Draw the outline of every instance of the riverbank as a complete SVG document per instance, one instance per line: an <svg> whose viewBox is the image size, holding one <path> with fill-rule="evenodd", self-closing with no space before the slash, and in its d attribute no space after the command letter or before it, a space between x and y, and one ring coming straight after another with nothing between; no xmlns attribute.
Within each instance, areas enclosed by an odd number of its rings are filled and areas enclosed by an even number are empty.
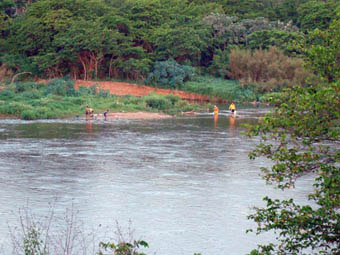
<svg viewBox="0 0 340 255"><path fill-rule="evenodd" d="M108 91L96 86L80 86L76 88L74 81L67 79L54 79L45 84L32 82L13 84L0 91L0 114L10 118L15 117L26 120L47 119L57 119L74 118L74 116L84 116L86 106L93 109L95 114L102 116L105 110L109 110L109 113L115 113L118 118L164 118L167 116L172 116L179 115L183 112L206 112L212 109L212 105L204 103L190 103L186 100L182 100L180 96L172 94L162 95L155 93L150 93L145 96L137 97L129 94L125 95L113 95Z"/></svg>
<svg viewBox="0 0 340 255"><path fill-rule="evenodd" d="M233 101L240 102L244 104L249 104L256 105L262 103L258 100L263 94L259 95L249 89L243 89L237 84L239 82L214 78L201 77L198 81L188 82L184 83L181 90L160 88L133 83L113 81L82 80L73 80L75 87L78 91L82 87L88 88L95 87L99 90L106 90L110 95L143 97L152 93L165 96L166 95L174 95L179 96L180 99L190 102L222 104L225 103L227 104ZM46 84L51 80L40 80L35 81L37 82Z"/></svg>
<svg viewBox="0 0 340 255"><path fill-rule="evenodd" d="M163 119L172 118L173 116L174 115L163 114L165 113L145 112L112 112L114 113L109 113L107 116L107 120L119 120L126 119L130 120L135 119L142 119L140 120L147 119ZM21 119L20 116L0 114L0 119ZM88 120L103 120L105 119L103 115L104 114L95 114L93 118L88 117ZM80 118L86 119L86 115L75 115ZM62 119L68 119L71 117L67 117L65 118L59 118Z"/></svg>
<svg viewBox="0 0 340 255"><path fill-rule="evenodd" d="M173 116L162 113L146 112L112 112L114 113L109 113L107 116L107 120L111 120L130 119L163 119L172 118ZM88 118L89 120L93 119L95 120L100 119L98 120L103 120L105 119L103 115L104 114L95 114L93 118ZM85 119L87 118L85 117L84 117Z"/></svg>
<svg viewBox="0 0 340 255"><path fill-rule="evenodd" d="M216 102L220 100L216 97L183 91L157 88L143 85L139 85L130 83L123 82L105 81L93 81L75 80L75 88L78 89L82 86L86 87L90 87L94 85L98 87L98 89L102 89L108 91L112 95L124 96L128 95L138 97L148 96L151 93L162 95L175 95L179 96L182 100L202 102L208 102L212 101Z"/></svg>

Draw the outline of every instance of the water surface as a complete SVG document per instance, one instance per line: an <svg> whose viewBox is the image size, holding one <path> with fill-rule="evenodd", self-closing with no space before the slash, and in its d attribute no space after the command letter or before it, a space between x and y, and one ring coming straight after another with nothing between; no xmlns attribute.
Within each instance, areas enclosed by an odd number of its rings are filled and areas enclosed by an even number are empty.
<svg viewBox="0 0 340 255"><path fill-rule="evenodd" d="M239 109L238 116L234 118L223 112L216 119L210 114L188 117L157 120L129 120L99 121L69 120L38 121L0 120L0 240L8 241L8 225L18 221L13 212L28 203L33 212L43 213L48 211L48 204L57 198L56 210L62 210L73 205L79 210L79 215L86 224L96 226L100 224L107 226L113 225L116 220L124 226L130 219L137 236L147 241L150 246L148 253L165 255L201 253L207 255L232 254L245 254L255 247L258 242L272 240L271 234L260 237L244 232L254 224L245 218L251 211L252 206L262 204L262 197L269 195L280 197L294 196L297 200L305 201L305 196L310 190L310 177L303 178L294 192L283 193L266 185L259 175L259 167L268 166L269 162L263 159L254 161L249 161L248 154L256 141L244 137L241 133L244 129L240 124L256 122L257 117L263 114L263 109Z"/></svg>

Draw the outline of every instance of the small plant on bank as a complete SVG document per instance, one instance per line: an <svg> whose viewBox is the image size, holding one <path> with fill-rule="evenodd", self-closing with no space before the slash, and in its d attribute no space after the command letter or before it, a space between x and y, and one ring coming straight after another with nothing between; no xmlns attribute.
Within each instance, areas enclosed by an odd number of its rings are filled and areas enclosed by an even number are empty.
<svg viewBox="0 0 340 255"><path fill-rule="evenodd" d="M98 236L104 229L101 226L100 229L84 228L84 223L78 219L78 212L73 206L60 215L55 209L54 204L51 204L47 215L36 215L27 207L19 209L19 224L9 225L9 232L12 243L12 254L21 255L77 255L81 254L96 255L145 255L140 249L149 247L148 243L142 240L137 240L130 221L128 227L123 230L117 221L115 227L109 229L110 239L113 238L114 242L101 241L99 240L107 239L106 234Z"/></svg>
<svg viewBox="0 0 340 255"><path fill-rule="evenodd" d="M98 254L101 255L144 255L146 254L137 250L141 247L149 248L147 247L149 247L148 243L142 240L137 240L139 241L133 241L133 243L123 242L116 244L112 243L114 242L109 242L105 243L101 242L99 245L101 249L100 250ZM110 252L108 253L105 252Z"/></svg>
<svg viewBox="0 0 340 255"><path fill-rule="evenodd" d="M25 255L48 255L48 251L42 238L39 229L34 226L31 226L26 233L24 239L24 249Z"/></svg>

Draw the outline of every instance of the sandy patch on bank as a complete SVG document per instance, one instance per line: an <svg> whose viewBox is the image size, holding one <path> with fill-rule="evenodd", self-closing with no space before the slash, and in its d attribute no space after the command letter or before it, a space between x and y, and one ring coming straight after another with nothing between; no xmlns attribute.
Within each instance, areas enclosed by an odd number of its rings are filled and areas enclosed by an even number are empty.
<svg viewBox="0 0 340 255"><path fill-rule="evenodd" d="M156 119L164 119L171 118L174 116L164 114L162 113L142 112L116 112L112 113L108 113L107 120L114 121L112 120L127 119ZM0 114L0 119L20 119L20 117L18 116L10 115L6 115ZM103 114L94 114L93 118L89 117L87 119L90 120L104 120L104 118ZM77 115L77 118L82 118L86 119L86 118L86 116ZM72 119L72 117L68 117L70 118L65 118L68 119Z"/></svg>
<svg viewBox="0 0 340 255"><path fill-rule="evenodd" d="M107 117L107 120L122 119L163 119L170 118L173 116L161 113L143 112L125 112L127 113L121 112L115 112L113 113L109 113ZM104 119L104 118L103 114L95 114L93 118L92 119ZM91 119L90 116L88 119Z"/></svg>

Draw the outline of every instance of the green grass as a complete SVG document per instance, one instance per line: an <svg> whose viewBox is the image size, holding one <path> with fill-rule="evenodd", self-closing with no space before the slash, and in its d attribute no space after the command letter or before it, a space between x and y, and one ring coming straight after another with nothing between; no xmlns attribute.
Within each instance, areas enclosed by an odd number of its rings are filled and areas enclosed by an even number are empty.
<svg viewBox="0 0 340 255"><path fill-rule="evenodd" d="M186 91L220 98L232 101L241 102L250 102L259 99L260 95L257 95L252 88L241 88L237 81L221 79L222 78L217 78L205 76L199 76L193 81L189 81L184 83L182 90Z"/></svg>
<svg viewBox="0 0 340 255"><path fill-rule="evenodd" d="M79 90L74 90L74 86L73 81L60 79L61 80L53 80L48 85L30 83L19 83L7 87L0 92L0 115L16 116L22 119L28 120L41 119L51 119L73 117L77 115L83 115L88 104L97 113L103 113L107 108L111 112L135 112L139 111L154 112L160 112L175 115L183 111L202 111L212 106L208 105L191 104L180 99L179 96L151 94L147 96L139 98L128 95L123 97L110 95L107 91L99 90L95 92L94 88L88 88L84 87Z"/></svg>

